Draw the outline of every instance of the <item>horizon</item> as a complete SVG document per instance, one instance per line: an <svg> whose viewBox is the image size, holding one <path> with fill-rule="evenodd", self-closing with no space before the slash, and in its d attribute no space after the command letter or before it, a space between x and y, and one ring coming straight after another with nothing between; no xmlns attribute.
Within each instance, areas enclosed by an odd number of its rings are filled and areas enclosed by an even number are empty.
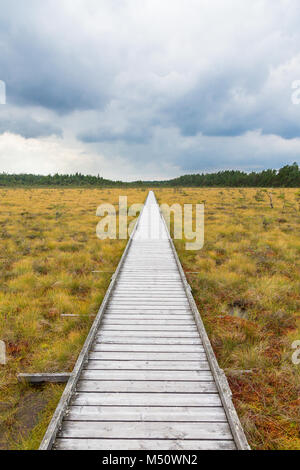
<svg viewBox="0 0 300 470"><path fill-rule="evenodd" d="M280 168L264 168L258 171L251 170L248 171L237 168L228 168L220 170L201 172L197 171L189 173L182 174L168 179L154 179L150 180L148 179L128 180L116 179L111 181L115 182L134 183L139 181L149 183L157 181L158 182L163 182L172 180L180 178L185 176L204 175L211 175L219 173L230 172L239 172L247 174L256 173L260 173L264 171L274 171L278 172L282 168L288 166L292 166L296 164L299 168L298 162L290 162L285 164ZM78 175L86 177L97 177L109 180L109 178L106 178L100 174L93 174L83 173L75 171L74 173L62 173L58 172L46 173L22 173L24 172L16 173L10 173L3 171L0 174L4 174L12 176L14 175L18 176L23 175L29 175L45 177L49 176L54 177L55 175L62 176L73 176Z"/></svg>

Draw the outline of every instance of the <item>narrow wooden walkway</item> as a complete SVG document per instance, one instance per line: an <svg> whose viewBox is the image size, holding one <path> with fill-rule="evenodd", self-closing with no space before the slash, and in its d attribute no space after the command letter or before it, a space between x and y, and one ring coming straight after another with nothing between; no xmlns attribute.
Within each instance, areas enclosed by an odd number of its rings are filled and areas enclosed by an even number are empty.
<svg viewBox="0 0 300 470"><path fill-rule="evenodd" d="M226 378L219 368L177 256L157 204L154 194L150 192L143 212L126 250L71 377L41 445L40 449L154 450L211 449L247 449L248 445L231 400L230 392Z"/></svg>

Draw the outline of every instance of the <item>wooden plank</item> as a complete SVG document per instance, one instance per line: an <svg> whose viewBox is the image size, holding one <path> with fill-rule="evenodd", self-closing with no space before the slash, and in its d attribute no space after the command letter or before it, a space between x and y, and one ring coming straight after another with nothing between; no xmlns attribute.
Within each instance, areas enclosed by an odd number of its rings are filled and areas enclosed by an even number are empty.
<svg viewBox="0 0 300 470"><path fill-rule="evenodd" d="M17 377L19 382L25 382L30 384L53 383L67 383L71 375L71 373L65 372L62 373L34 373L36 374L28 373L20 373Z"/></svg>
<svg viewBox="0 0 300 470"><path fill-rule="evenodd" d="M169 275L161 276L158 272L152 273L148 277L144 271L140 276L135 276L131 273L121 275L118 279L118 285L126 284L131 285L139 284L140 285L146 285L150 282L150 285L163 284L161 285L182 286L182 281L179 274L175 274L177 275L170 277Z"/></svg>
<svg viewBox="0 0 300 470"><path fill-rule="evenodd" d="M145 278L153 276L155 274L162 278L171 279L175 278L180 280L180 277L176 265L171 264L164 269L165 264L159 263L154 264L155 260L153 259L150 263L142 264L137 268L135 263L132 263L131 267L124 269L120 274L120 279L126 277L130 277L130 279L141 278Z"/></svg>
<svg viewBox="0 0 300 470"><path fill-rule="evenodd" d="M175 326L195 326L195 325L192 319L185 318L185 319L170 318L166 320L157 318L141 318L140 316L136 316L133 319L128 317L123 319L118 317L116 318L110 316L104 319L102 324L103 326L114 325L141 325L166 326L170 325Z"/></svg>
<svg viewBox="0 0 300 470"><path fill-rule="evenodd" d="M147 294L152 293L156 294L162 293L160 294L165 294L166 292L165 288L159 286L153 287L150 286L146 287L135 285L137 284L130 286L126 287L122 287L122 286L118 284L117 289L118 292L126 294L129 293L143 293ZM182 285L181 284L180 288L175 287L171 287L168 291L169 295L181 293L182 289Z"/></svg>
<svg viewBox="0 0 300 470"><path fill-rule="evenodd" d="M163 307L166 305L171 307L168 308L172 308L180 305L181 306L183 305L189 307L189 304L186 298L175 298L173 299L169 297L163 298L158 297L154 298L149 298L151 297L145 298L145 296L140 297L142 298L128 297L124 299L118 297L120 296L116 295L109 301L109 306L118 304L122 307L127 305L130 307L133 305L139 305L137 306L144 305L154 305Z"/></svg>
<svg viewBox="0 0 300 470"><path fill-rule="evenodd" d="M113 302L113 300L124 301L124 303L128 303L128 301L131 305L131 301L140 301L140 300L149 302L147 301L156 301L161 302L174 300L185 301L186 303L186 296L178 294L173 293L175 294L169 295L170 294L163 295L159 293L153 294L149 293L141 293L139 294L135 292L135 295L132 291L132 293L122 294L122 295L118 292L117 292L112 299Z"/></svg>
<svg viewBox="0 0 300 470"><path fill-rule="evenodd" d="M118 288L115 292L113 298L117 297L120 298L130 299L134 298L138 298L142 296L145 298L151 298L156 297L160 299L164 299L177 298L186 300L186 295L182 289L173 290L175 291L171 294L165 290L158 291L153 289L151 293L149 290L139 290L133 289L129 292L125 289Z"/></svg>
<svg viewBox="0 0 300 470"><path fill-rule="evenodd" d="M120 279L146 279L150 278L152 279L158 277L162 279L171 280L178 280L181 278L177 275L179 274L175 267L172 265L166 266L164 269L164 265L158 264L152 266L153 261L149 260L149 262L147 262L147 266L140 265L135 267L134 263L128 269L124 270L120 276Z"/></svg>
<svg viewBox="0 0 300 470"><path fill-rule="evenodd" d="M135 297L127 298L127 299L116 297L110 300L109 306L118 304L122 307L128 305L129 307L134 305L138 306L143 305L151 306L152 305L163 307L175 308L178 306L185 306L189 307L188 301L183 298L166 298L162 299L158 297L154 298L144 298L144 296L139 298Z"/></svg>
<svg viewBox="0 0 300 470"><path fill-rule="evenodd" d="M150 285L155 285L159 283L161 285L169 285L173 286L175 285L182 286L182 281L179 274L173 275L167 274L164 276L160 275L158 270L156 272L148 275L144 272L139 275L141 276L136 276L131 273L121 275L118 279L118 285L125 284L129 284L136 285L134 284L147 285L150 283Z"/></svg>
<svg viewBox="0 0 300 470"><path fill-rule="evenodd" d="M96 341L97 343L106 344L161 344L166 345L170 344L185 345L202 345L201 341L199 337L186 337L182 338L178 337L160 337L130 336L119 336L118 334L114 335L102 334L101 333L97 336Z"/></svg>
<svg viewBox="0 0 300 470"><path fill-rule="evenodd" d="M155 252L155 248L153 246L153 255L151 260L151 253L149 253L149 257L144 259L131 259L131 261L129 257L122 271L122 275L128 273L139 276L140 275L145 274L146 276L158 271L159 274L163 276L169 274L178 275L178 271L175 262L171 258L167 252L165 257L159 260Z"/></svg>
<svg viewBox="0 0 300 470"><path fill-rule="evenodd" d="M199 353L204 352L203 346L199 345L182 345L174 344L176 345L168 344L170 345L150 344L136 344L119 344L95 343L93 346L93 351L111 351L115 352L119 351L126 352L167 352L181 353L179 352L188 353Z"/></svg>
<svg viewBox="0 0 300 470"><path fill-rule="evenodd" d="M152 314L142 313L127 313L122 314L126 316L124 317L121 315L113 314L118 316L107 315L104 319L102 324L103 326L110 325L125 325L128 321L128 326L133 325L154 325L159 326L160 324L163 331L168 325L178 326L182 326L186 325L187 328L196 328L195 324L191 316L187 315L186 316L182 315L179 317L175 315L171 316L167 315L166 319L163 315L156 316Z"/></svg>
<svg viewBox="0 0 300 470"><path fill-rule="evenodd" d="M176 266L176 260L174 265L174 259L171 259L172 257L169 252L161 253L159 255L155 252L156 248L154 246L152 247L153 253L149 252L149 256L146 257L140 261L133 259L132 260L128 259L128 267L126 262L126 265L122 271L121 275L124 276L131 274L133 276L140 276L144 274L148 276L154 273L157 273L162 276L165 276L169 274L176 276L178 276L178 270ZM142 252L138 253L141 257L144 256ZM163 259L157 259L157 256L161 256Z"/></svg>
<svg viewBox="0 0 300 470"><path fill-rule="evenodd" d="M133 263L124 270L123 271L119 278L142 279L149 278L152 276L157 275L161 278L166 279L179 279L178 275L178 271L176 271L176 264L175 269L173 264L166 265L157 263L153 261L149 260L148 264L142 264L136 265L138 264Z"/></svg>
<svg viewBox="0 0 300 470"><path fill-rule="evenodd" d="M188 304L186 303L174 303L154 302L144 303L138 302L134 302L126 304L120 301L121 302L111 302L110 305L111 308L120 308L126 310L124 309L137 310L141 309L143 310L160 309L165 307L169 309L184 310L185 312L188 308Z"/></svg>
<svg viewBox="0 0 300 470"><path fill-rule="evenodd" d="M211 406L221 406L221 402L218 394L216 393L211 394L207 393L192 394L160 393L89 393L81 392L75 394L72 405L99 406L198 406L202 406L206 407Z"/></svg>
<svg viewBox="0 0 300 470"><path fill-rule="evenodd" d="M78 382L77 388L77 392L108 392L112 393L127 392L133 392L138 393L142 392L165 393L217 393L216 383L207 381L190 383L171 381L102 381L89 380L89 381L82 380Z"/></svg>
<svg viewBox="0 0 300 470"><path fill-rule="evenodd" d="M168 289L167 294L167 296L166 293L166 289L160 288L162 289L152 287L152 288L149 287L148 289L143 287L139 287L135 286L137 287L130 287L124 288L118 287L118 293L120 293L123 297L123 295L128 296L136 294L137 296L142 295L152 295L158 296L162 295L170 297L176 296L177 297L181 297L181 293L179 295L180 289L177 288L173 289Z"/></svg>
<svg viewBox="0 0 300 470"><path fill-rule="evenodd" d="M117 439L57 439L55 449L58 450L99 450L97 451L120 450L128 451L135 450L153 450L157 451L162 450L192 450L237 450L234 441L214 440L155 440Z"/></svg>
<svg viewBox="0 0 300 470"><path fill-rule="evenodd" d="M137 370L135 369L148 370L209 370L209 366L207 361L165 361L161 360L151 361L122 361L112 360L108 361L100 360L93 360L91 358L85 366L85 369L98 369L102 370L107 369Z"/></svg>
<svg viewBox="0 0 300 470"><path fill-rule="evenodd" d="M178 423L173 422L165 423L155 422L157 423L147 422L104 422L101 424L94 422L82 422L66 421L60 434L61 438L95 438L126 439L129 435L131 439L163 439L167 437L169 439L211 439L232 440L232 435L229 427L227 423L186 423L182 422Z"/></svg>
<svg viewBox="0 0 300 470"><path fill-rule="evenodd" d="M169 286L173 287L177 286L182 289L182 285L179 273L172 276L168 274L162 276L157 272L147 276L144 272L139 276L135 276L131 273L126 275L121 275L118 280L118 285L135 285L137 284L141 286L146 286L149 284L153 286L158 284L161 286Z"/></svg>
<svg viewBox="0 0 300 470"><path fill-rule="evenodd" d="M139 332L173 332L177 333L178 332L183 335L186 333L197 332L196 325L173 325L169 324L165 325L156 325L152 323L148 324L141 325L129 324L122 324L124 325L116 324L103 324L101 330L103 333L111 331L118 331L127 332L125 331L132 332L130 331Z"/></svg>
<svg viewBox="0 0 300 470"><path fill-rule="evenodd" d="M199 336L196 330L186 331L143 331L125 330L127 331L121 330L117 330L115 334L113 330L101 329L101 333L97 336L104 336L102 337L109 336L127 337L150 338L168 338L166 337L173 338L198 338Z"/></svg>
<svg viewBox="0 0 300 470"><path fill-rule="evenodd" d="M201 361L206 360L206 354L197 352L198 353L190 353L186 352L182 353L178 352L125 352L106 352L90 351L89 358L93 360L102 360L109 361L113 360L124 361L140 361L138 360L147 361L155 361L159 360L168 361L181 361L185 362L190 361Z"/></svg>
<svg viewBox="0 0 300 470"><path fill-rule="evenodd" d="M124 309L117 307L119 308L108 308L106 309L106 313L107 315L113 313L111 314L130 315L157 315L161 316L166 315L171 315L175 317L177 315L183 316L184 315L188 316L192 315L191 311L190 309L180 310L164 308L165 309L159 308L161 309L145 309L147 310L140 309L136 310L132 310L129 308Z"/></svg>
<svg viewBox="0 0 300 470"><path fill-rule="evenodd" d="M172 406L164 407L138 407L134 406L130 407L106 406L71 406L65 419L69 421L148 421L187 422L227 422L225 413L222 407L176 407Z"/></svg>
<svg viewBox="0 0 300 470"><path fill-rule="evenodd" d="M144 311L152 311L156 310L158 311L162 311L165 306L165 311L166 310L168 310L172 313L172 310L189 312L188 308L186 306L182 305L182 306L178 305L174 306L168 305L164 306L162 305L131 305L125 305L127 306L120 304L110 304L110 309L117 309L125 311L133 311L131 312L143 310Z"/></svg>
<svg viewBox="0 0 300 470"><path fill-rule="evenodd" d="M174 274L169 271L165 271L165 274L162 274L162 269L158 269L150 272L147 270L141 270L137 275L137 272L128 272L120 276L119 280L120 284L122 282L134 283L132 282L143 283L148 281L152 283L157 283L157 281L161 281L165 284L180 283L181 281L180 277L178 273Z"/></svg>
<svg viewBox="0 0 300 470"><path fill-rule="evenodd" d="M83 380L119 380L117 381L125 380L135 380L140 381L144 380L149 381L161 381L163 379L167 381L181 381L185 382L204 381L204 380L211 381L213 377L209 370L194 370L182 371L172 370L164 371L163 378L161 371L157 370L87 370L82 371L81 378Z"/></svg>
<svg viewBox="0 0 300 470"><path fill-rule="evenodd" d="M175 289L179 290L182 289L182 282L177 280L171 281L164 281L159 279L151 281L144 280L136 281L138 280L118 281L118 286L120 286L124 288L142 288L147 289L148 287L151 288L156 288L158 287L162 289Z"/></svg>

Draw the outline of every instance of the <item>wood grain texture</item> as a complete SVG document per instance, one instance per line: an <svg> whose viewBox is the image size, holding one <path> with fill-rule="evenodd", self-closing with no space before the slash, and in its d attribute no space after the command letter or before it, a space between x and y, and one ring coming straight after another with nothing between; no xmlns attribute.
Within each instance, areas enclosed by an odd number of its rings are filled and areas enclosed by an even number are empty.
<svg viewBox="0 0 300 470"><path fill-rule="evenodd" d="M166 440L123 439L79 439L64 439L58 438L55 445L55 450L105 450L122 450L126 451L135 450L177 450L181 451L188 450L237 450L234 441L210 440Z"/></svg>
<svg viewBox="0 0 300 470"><path fill-rule="evenodd" d="M212 381L195 382L191 383L186 382L166 381L134 381L130 380L124 381L108 381L100 380L96 381L90 380L82 380L78 382L77 388L77 392L101 392L118 393L122 392L145 393L191 393L195 394L202 393L217 393L217 389L215 383Z"/></svg>
<svg viewBox="0 0 300 470"><path fill-rule="evenodd" d="M92 351L106 352L110 351L117 352L160 352L169 353L167 352L176 353L204 353L204 348L200 345L186 345L170 344L166 345L156 344L125 344L99 343L98 342L94 344Z"/></svg>
<svg viewBox="0 0 300 470"><path fill-rule="evenodd" d="M165 361L161 360L151 361L143 361L125 360L121 361L115 360L106 361L102 360L96 360L90 359L84 368L89 370L93 369L106 370L112 370L116 369L121 370L159 370L164 371L179 370L177 371L186 370L211 370L207 361Z"/></svg>
<svg viewBox="0 0 300 470"><path fill-rule="evenodd" d="M82 371L81 378L83 380L135 380L139 381L143 380L154 381L168 380L173 381L179 381L188 382L208 380L214 380L210 370L200 370L178 371L176 370L172 371L168 370L163 372L163 376L160 370L110 370L91 370L87 369Z"/></svg>
<svg viewBox="0 0 300 470"><path fill-rule="evenodd" d="M218 394L216 393L189 394L163 393L93 393L80 392L75 394L72 405L84 405L89 406L93 405L118 406L204 406L202 407L211 406L221 406L221 402Z"/></svg>
<svg viewBox="0 0 300 470"><path fill-rule="evenodd" d="M124 407L118 406L71 406L66 417L67 421L112 421L124 421L181 422L228 422L225 413L222 407L194 407L170 406L166 407L162 406L149 406L145 407L131 406Z"/></svg>
<svg viewBox="0 0 300 470"><path fill-rule="evenodd" d="M203 423L199 422L195 423L191 422L187 423L182 422L178 423L168 422L169 423L159 422L94 422L87 422L65 421L64 426L60 434L61 438L96 438L125 439L129 437L132 439L177 439L186 440L190 439L197 440L197 439L232 440L232 435L229 427L227 423L214 423L216 422Z"/></svg>

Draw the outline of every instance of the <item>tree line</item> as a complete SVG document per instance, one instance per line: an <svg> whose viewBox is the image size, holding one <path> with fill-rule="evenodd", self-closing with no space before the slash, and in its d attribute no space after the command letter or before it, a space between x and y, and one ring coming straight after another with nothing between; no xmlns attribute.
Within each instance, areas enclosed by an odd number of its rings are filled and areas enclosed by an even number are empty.
<svg viewBox="0 0 300 470"><path fill-rule="evenodd" d="M300 170L297 162L291 165L287 165L278 170L274 170L270 169L259 172L254 172L248 173L236 170L232 170L220 171L216 173L206 173L185 175L174 179L163 181L140 181L130 182L114 181L106 179L100 176L84 175L80 173L70 174L39 175L31 174L14 174L0 173L0 187L56 187L60 186L65 187L135 187L233 187L300 187Z"/></svg>

